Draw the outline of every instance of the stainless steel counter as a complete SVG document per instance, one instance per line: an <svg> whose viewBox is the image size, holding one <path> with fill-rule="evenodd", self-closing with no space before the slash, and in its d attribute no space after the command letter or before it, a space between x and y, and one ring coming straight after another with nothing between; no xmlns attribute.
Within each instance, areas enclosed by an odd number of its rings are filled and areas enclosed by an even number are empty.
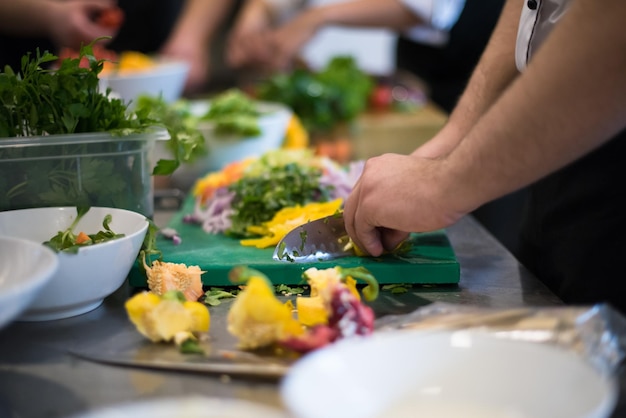
<svg viewBox="0 0 626 418"><path fill-rule="evenodd" d="M90 409L139 399L197 394L209 396L252 400L275 406L281 406L276 382L259 380L239 379L224 380L223 376L192 373L165 372L105 365L80 359L66 352L79 344L105 342L129 326L122 304L134 290L124 286L107 298L102 306L87 314L63 320L34 323L16 322L0 331L0 418L47 417L64 417ZM386 292L372 305L378 317L389 314L407 313L434 301L506 308L529 306L552 306L562 303L522 266L490 235L470 216L448 229L448 234L461 265L461 280L459 286L439 287L416 287L409 293L394 296ZM211 309L212 329L223 328L228 303ZM161 214L154 218L157 224L162 224L165 218Z"/></svg>

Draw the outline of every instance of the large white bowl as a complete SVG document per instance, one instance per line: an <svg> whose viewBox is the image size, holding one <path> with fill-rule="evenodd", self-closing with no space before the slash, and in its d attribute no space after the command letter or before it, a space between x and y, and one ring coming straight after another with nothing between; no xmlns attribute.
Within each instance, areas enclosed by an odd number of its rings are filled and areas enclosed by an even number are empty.
<svg viewBox="0 0 626 418"><path fill-rule="evenodd" d="M365 339L344 340L306 356L294 365L282 383L281 392L284 403L296 418L397 418L418 417L441 418L455 417L474 418L592 418L609 417L616 400L616 382L610 377L602 376L578 355L560 348L543 344L501 339L484 333L462 331L433 333L410 331L397 331Z"/></svg>
<svg viewBox="0 0 626 418"><path fill-rule="evenodd" d="M15 238L0 236L0 330L14 319L23 313L50 280L57 270L59 263L57 256L51 249L36 242Z"/></svg>
<svg viewBox="0 0 626 418"><path fill-rule="evenodd" d="M258 121L261 134L253 137L215 135L215 125L209 121L201 121L198 126L199 131L203 134L208 152L206 156L190 164L183 164L172 174L171 181L174 186L186 190L200 177L211 171L220 170L230 163L250 157L259 156L267 152L281 147L285 137L287 127L293 114L290 108L282 104L270 102L258 102L258 111L262 113ZM198 100L191 103L191 113L197 116L201 116L207 113L210 107L210 101L204 100ZM157 143L156 152L159 158L172 158L164 143Z"/></svg>
<svg viewBox="0 0 626 418"><path fill-rule="evenodd" d="M141 95L162 96L163 100L168 103L173 102L181 97L189 70L189 64L182 61L163 61L157 63L155 67L140 71L118 74L113 74L101 76L100 81L102 88L110 87L114 95L118 96L127 103L131 102L130 107L132 107L137 97Z"/></svg>
<svg viewBox="0 0 626 418"><path fill-rule="evenodd" d="M34 321L61 319L85 313L97 308L107 296L111 294L123 284L139 252L148 227L148 222L144 215L123 209L92 207L78 223L73 232L95 233L103 229L102 222L108 213L113 217L109 227L116 233L125 235L124 237L91 246L80 248L77 254L58 253L59 267L51 279L44 287L19 320ZM20 238L41 243L49 240L60 231L68 228L76 217L76 207L56 207L54 208L35 208L0 212L0 235Z"/></svg>

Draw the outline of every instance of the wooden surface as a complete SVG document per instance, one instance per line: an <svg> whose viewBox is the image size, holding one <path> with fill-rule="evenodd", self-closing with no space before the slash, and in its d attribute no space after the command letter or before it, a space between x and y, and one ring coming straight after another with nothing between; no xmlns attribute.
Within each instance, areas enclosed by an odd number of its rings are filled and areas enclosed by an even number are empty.
<svg viewBox="0 0 626 418"><path fill-rule="evenodd" d="M447 114L434 105L429 103L411 112L369 112L364 114L357 120L350 138L353 145L353 158L358 159L363 159L386 153L398 153L407 154L434 136L443 126L447 120Z"/></svg>

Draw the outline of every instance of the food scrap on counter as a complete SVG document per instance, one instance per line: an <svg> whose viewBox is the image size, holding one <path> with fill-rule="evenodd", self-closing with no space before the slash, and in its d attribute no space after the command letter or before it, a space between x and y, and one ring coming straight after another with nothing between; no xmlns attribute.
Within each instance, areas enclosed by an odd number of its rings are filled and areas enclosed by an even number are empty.
<svg viewBox="0 0 626 418"><path fill-rule="evenodd" d="M277 295L278 290L264 273L246 266L237 266L230 271L229 277L234 285L241 285L236 294L219 289L208 290L203 296L210 300L191 299L181 291L173 288L158 294L153 290L140 292L129 299L125 305L130 320L141 334L154 342L174 342L185 352L200 352L201 348L197 344L198 334L208 332L210 322L209 307L221 304L217 300L225 297L234 298L227 313L227 331L237 339L239 350L275 349L281 352L304 354L344 338L373 334L374 316L372 309L363 302L376 299L379 291L378 282L368 270L362 267L350 268L337 267L325 269L309 268L302 274L310 289L310 296L301 295L302 291L297 292L295 305L292 300L281 301ZM367 283L359 293L357 280ZM187 267L173 264L177 268Z"/></svg>

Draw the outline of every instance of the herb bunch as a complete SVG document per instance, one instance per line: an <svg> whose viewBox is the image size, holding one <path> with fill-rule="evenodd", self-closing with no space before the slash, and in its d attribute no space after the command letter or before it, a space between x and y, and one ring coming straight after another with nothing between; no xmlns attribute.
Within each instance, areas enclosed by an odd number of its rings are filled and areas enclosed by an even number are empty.
<svg viewBox="0 0 626 418"><path fill-rule="evenodd" d="M126 104L120 99L109 97L109 91L100 92L98 74L102 71L104 61L94 58L92 44L82 47L77 58L68 58L59 62L58 57L49 52L36 51L34 57L30 52L21 59L21 72L15 73L8 65L0 75L0 137L13 137L110 131L122 133L141 132L156 123L152 120L143 120L128 112ZM80 64L83 57L87 59L89 67L84 69ZM46 68L58 61L58 69Z"/></svg>

